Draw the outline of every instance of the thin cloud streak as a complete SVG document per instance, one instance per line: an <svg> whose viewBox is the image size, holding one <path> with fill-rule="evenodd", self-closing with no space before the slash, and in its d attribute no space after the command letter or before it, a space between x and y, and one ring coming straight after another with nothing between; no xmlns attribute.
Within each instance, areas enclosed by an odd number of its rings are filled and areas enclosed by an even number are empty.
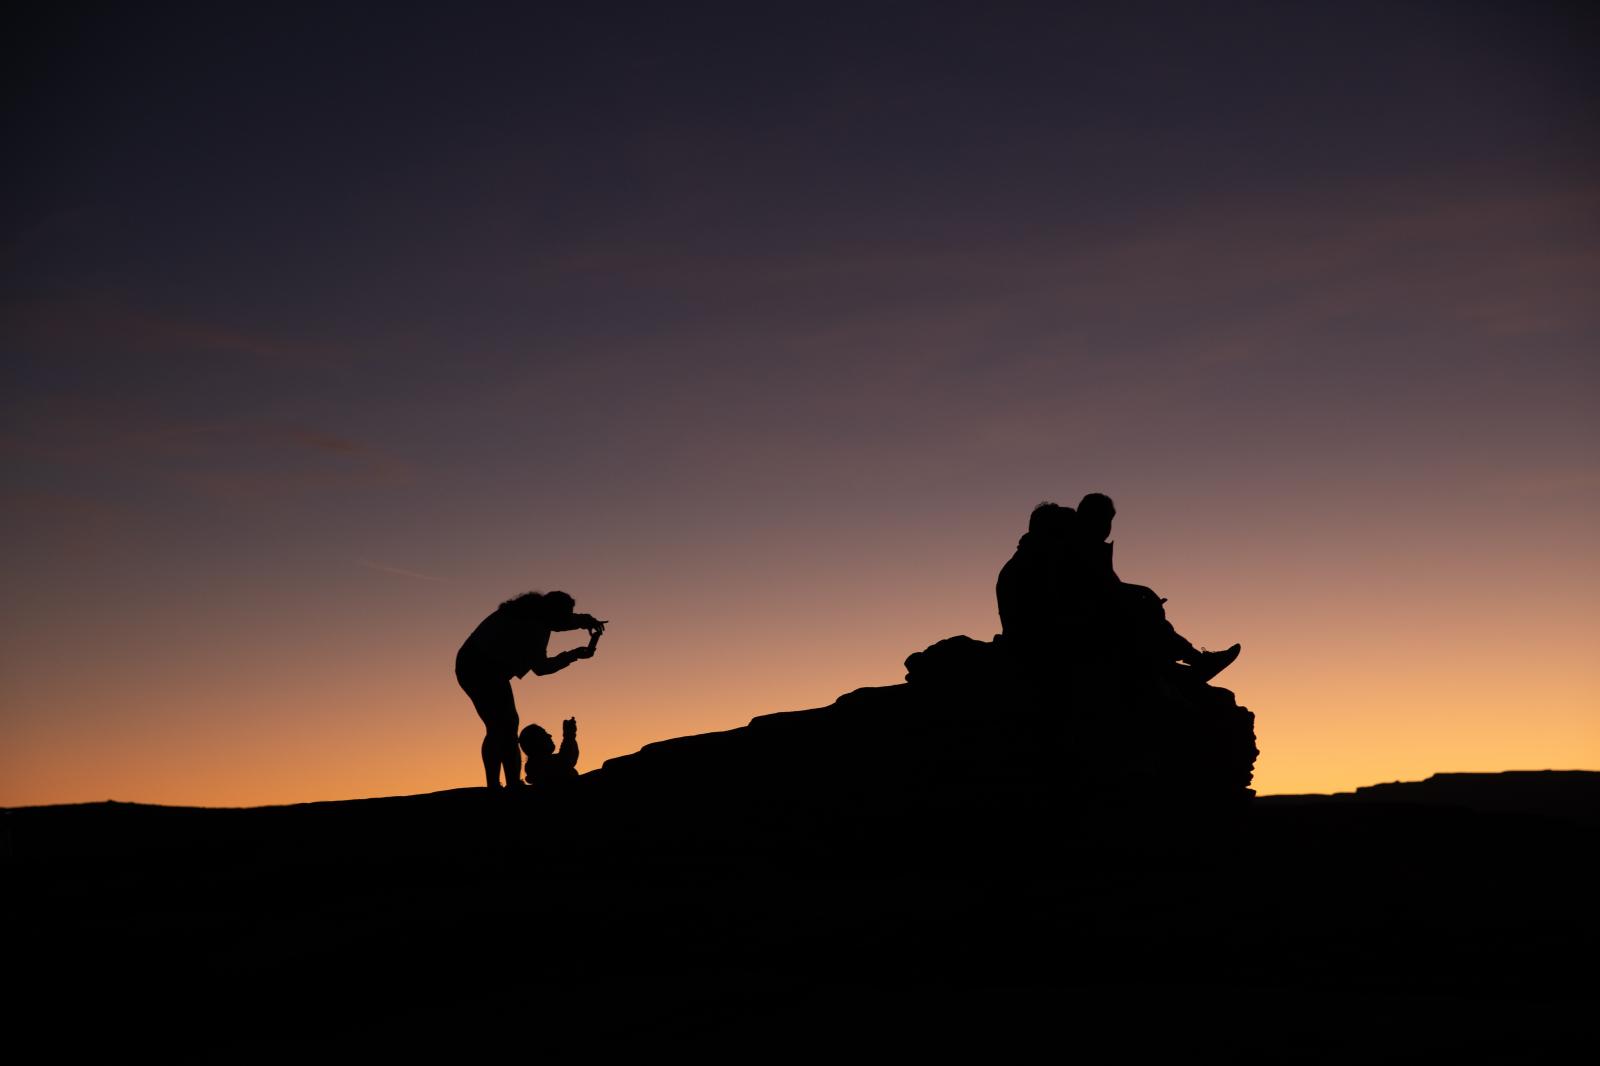
<svg viewBox="0 0 1600 1066"><path fill-rule="evenodd" d="M369 456L374 454L370 449L350 439L331 434L314 431L304 430L292 432L291 436L297 442L309 448L338 455L357 456Z"/></svg>
<svg viewBox="0 0 1600 1066"><path fill-rule="evenodd" d="M93 349L103 352L148 356L154 354L226 354L275 367L343 369L355 362L350 352L332 345L287 340L224 324L156 311L104 297L81 296L17 301L0 306L0 333L8 338L8 344L30 348L36 353Z"/></svg>
<svg viewBox="0 0 1600 1066"><path fill-rule="evenodd" d="M356 560L357 564L365 568L378 572L427 582L442 583L448 583L451 579L422 573L404 568L396 567L361 558Z"/></svg>

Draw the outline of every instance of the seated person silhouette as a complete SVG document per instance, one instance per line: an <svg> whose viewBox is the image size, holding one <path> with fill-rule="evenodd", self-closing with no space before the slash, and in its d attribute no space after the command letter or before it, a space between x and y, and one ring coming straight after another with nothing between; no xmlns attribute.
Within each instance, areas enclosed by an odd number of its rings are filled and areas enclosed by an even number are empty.
<svg viewBox="0 0 1600 1066"><path fill-rule="evenodd" d="M1190 677L1207 682L1238 657L1239 644L1221 652L1202 652L1177 633L1165 616L1162 598L1146 587L1122 583L1111 567L1112 545L1106 542L1115 510L1110 497L1095 493L1085 496L1076 510L1046 501L1030 514L1029 529L1000 573L996 588L1004 643L1025 661L1036 665L1067 661L1120 661L1188 664Z"/></svg>
<svg viewBox="0 0 1600 1066"><path fill-rule="evenodd" d="M564 719L561 747L558 751L551 735L539 725L531 724L523 729L519 737L519 744L527 759L525 775L526 783L536 788L550 788L578 776L575 768L579 753L576 737L576 718Z"/></svg>
<svg viewBox="0 0 1600 1066"><path fill-rule="evenodd" d="M1085 620L1071 617L1075 609L1085 604L1084 598L1066 595L1068 559L1074 540L1075 513L1071 509L1049 501L1039 504L1030 515L1028 531L1023 535L1012 558L1003 567L997 579L996 591L1004 644L1024 661L1047 662L1080 645L1073 622Z"/></svg>
<svg viewBox="0 0 1600 1066"><path fill-rule="evenodd" d="M1119 635L1128 640L1136 653L1164 663L1179 662L1187 664L1195 680L1210 681L1237 658L1242 648L1238 642L1223 651L1211 652L1198 649L1179 634L1166 618L1163 606L1166 600L1147 587L1122 582L1112 567L1113 544L1108 541L1116 512L1112 499L1101 493L1089 493L1079 502L1071 532L1070 567L1081 570L1079 586L1100 599L1106 612L1116 623Z"/></svg>
<svg viewBox="0 0 1600 1066"><path fill-rule="evenodd" d="M518 748L519 721L510 682L531 672L543 677L593 655L606 623L587 614L574 613L575 600L565 592L529 593L508 600L478 625L456 654L456 677L485 726L486 734L480 747L487 788L498 789L503 769L506 789L524 788L521 776L522 760ZM546 653L551 632L587 629L591 637L588 646L573 648L551 657Z"/></svg>

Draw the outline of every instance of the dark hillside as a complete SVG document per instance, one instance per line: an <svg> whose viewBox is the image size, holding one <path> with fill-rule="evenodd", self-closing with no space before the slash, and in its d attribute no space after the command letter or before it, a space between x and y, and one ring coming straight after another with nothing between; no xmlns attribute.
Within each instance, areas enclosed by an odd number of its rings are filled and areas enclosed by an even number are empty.
<svg viewBox="0 0 1600 1066"><path fill-rule="evenodd" d="M686 1047L737 1055L852 1045L927 1050L970 1044L1000 1055L1040 1040L1166 1053L1209 1049L1291 1061L1541 1060L1592 1041L1593 971L1569 965L1600 949L1600 919L1592 903L1598 830L1573 820L1422 804L1257 802L1207 825L1151 805L1105 806L1048 835L1042 816L989 826L906 808L851 830L836 819L725 804L719 825L681 824L628 803L608 804L587 788L564 795L505 797L474 789L395 799L243 810L190 810L107 803L6 812L13 1017L84 1048L156 1047L203 1057L416 1050L417 1046ZM1484 777L1479 794L1519 782ZM1592 789L1596 775L1578 775L1571 787Z"/></svg>

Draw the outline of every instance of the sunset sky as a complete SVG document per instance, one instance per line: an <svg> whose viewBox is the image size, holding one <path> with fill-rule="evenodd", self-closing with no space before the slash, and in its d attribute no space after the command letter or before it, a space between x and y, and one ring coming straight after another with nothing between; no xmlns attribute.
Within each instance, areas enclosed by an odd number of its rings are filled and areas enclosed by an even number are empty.
<svg viewBox="0 0 1600 1066"><path fill-rule="evenodd" d="M583 770L657 739L723 728L902 679L904 657L945 636L995 634L994 582L1036 502L1104 491L1117 499L1117 570L1169 598L1169 616L1196 645L1245 647L1219 680L1257 714L1260 792L1328 791L1441 771L1600 767L1600 169L1593 18L1558 3L1344 3L1314 4L783 4L389 5L46 5L13 21L4 102L6 193L0 203L0 575L0 805L106 800L234 806L420 792L481 783L480 724L451 674L455 648L500 599L528 589L564 589L611 626L594 660L514 684L524 723L579 718Z"/></svg>

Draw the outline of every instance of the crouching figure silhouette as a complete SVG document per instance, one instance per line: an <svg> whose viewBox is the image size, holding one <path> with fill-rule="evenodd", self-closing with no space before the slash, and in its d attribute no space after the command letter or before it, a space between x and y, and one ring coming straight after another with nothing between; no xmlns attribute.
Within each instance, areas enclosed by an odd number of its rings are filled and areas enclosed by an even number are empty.
<svg viewBox="0 0 1600 1066"><path fill-rule="evenodd" d="M537 788L553 787L578 776L575 768L579 753L576 736L576 718L569 718L563 721L562 741L558 751L551 735L538 724L530 724L521 731L519 743L526 758L525 778L527 785Z"/></svg>

